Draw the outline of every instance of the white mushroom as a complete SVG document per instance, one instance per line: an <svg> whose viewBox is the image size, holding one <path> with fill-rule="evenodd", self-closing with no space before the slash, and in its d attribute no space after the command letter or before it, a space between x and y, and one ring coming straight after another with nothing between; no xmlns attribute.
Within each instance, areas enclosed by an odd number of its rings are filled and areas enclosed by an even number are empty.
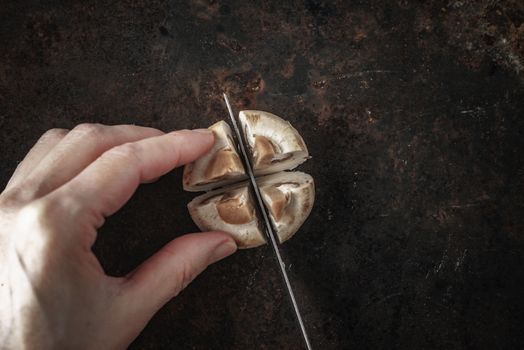
<svg viewBox="0 0 524 350"><path fill-rule="evenodd" d="M233 141L231 129L227 123L223 121L219 121L208 128L213 131L215 138L215 142L212 148L208 153L192 163L187 164L184 169L183 178L183 188L187 191L205 191L243 180L246 178L244 168L237 152Z"/></svg>
<svg viewBox="0 0 524 350"><path fill-rule="evenodd" d="M269 216L281 244L292 237L310 214L315 198L315 191L313 178L309 175L301 172L282 172L262 177L257 179L257 183L259 188L265 205L268 211Z"/></svg>
<svg viewBox="0 0 524 350"><path fill-rule="evenodd" d="M235 240L239 248L252 248L266 243L262 229L256 213L255 206L247 182L235 185L206 193L193 199L188 205L189 212L193 220L202 231L218 230L227 232L231 234Z"/></svg>
<svg viewBox="0 0 524 350"><path fill-rule="evenodd" d="M297 131L290 123L273 114L267 112L254 110L246 110L239 113L239 118L242 129L250 151L250 155L255 175L263 175L293 169L308 159L309 155L307 148L302 138Z"/></svg>
<svg viewBox="0 0 524 350"><path fill-rule="evenodd" d="M284 242L295 234L311 212L315 195L314 182L310 175L300 172L282 172L293 169L309 158L308 150L302 138L290 123L273 114L262 111L249 110L240 112L239 118L242 131L248 147L248 153L256 176L265 175L256 179L271 221L280 242ZM215 143L211 151L193 163L187 165L184 169L183 181L184 189L190 191L205 191L222 187L195 198L187 205L193 220L202 231L221 230L231 234L240 248L252 248L266 243L263 226L258 216L253 197L247 182L238 183L247 177L233 139L231 130L227 123L222 121L210 126L215 135Z"/></svg>

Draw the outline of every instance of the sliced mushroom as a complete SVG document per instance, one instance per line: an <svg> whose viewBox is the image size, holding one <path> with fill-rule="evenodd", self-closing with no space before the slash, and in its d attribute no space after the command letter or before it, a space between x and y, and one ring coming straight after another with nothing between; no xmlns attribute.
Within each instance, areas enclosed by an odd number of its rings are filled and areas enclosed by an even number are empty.
<svg viewBox="0 0 524 350"><path fill-rule="evenodd" d="M246 181L239 184L206 193L193 199L188 205L189 212L193 220L202 231L216 230L228 232L233 236L239 248L252 248L266 243L259 219L257 217L254 203Z"/></svg>
<svg viewBox="0 0 524 350"><path fill-rule="evenodd" d="M282 172L293 169L309 158L308 150L302 138L290 123L271 113L253 110L240 111L239 120L248 148L248 152L262 197L279 240L282 243L294 235L309 215L312 209L315 195L314 183L312 177L302 172ZM227 123L222 121L210 126L215 135L215 144L209 153L185 167L183 182L185 191L200 191L215 190L194 198L187 206L193 220L201 230L221 230L231 234L240 248L252 248L266 243L263 225L257 215L254 201L247 182L238 183L247 177L236 149L231 130Z"/></svg>
<svg viewBox="0 0 524 350"><path fill-rule="evenodd" d="M292 127L290 123L275 115L267 112L254 110L246 110L240 112L239 117L240 122L245 138L250 149L250 155L255 175L264 175L281 171L293 169L308 159L309 155L306 145L296 129Z"/></svg>
<svg viewBox="0 0 524 350"><path fill-rule="evenodd" d="M187 164L184 169L183 180L183 186L186 191L205 191L243 180L247 177L246 176L243 165L237 152L233 141L231 129L227 123L223 121L219 121L208 128L213 131L215 138L215 142L212 149L208 153L192 163Z"/></svg>
<svg viewBox="0 0 524 350"><path fill-rule="evenodd" d="M262 196L265 205L268 210L269 216L275 229L280 242L280 244L292 237L298 230L309 215L313 206L315 195L315 191L313 178L309 175L301 172L281 172L275 174L264 176L256 180Z"/></svg>

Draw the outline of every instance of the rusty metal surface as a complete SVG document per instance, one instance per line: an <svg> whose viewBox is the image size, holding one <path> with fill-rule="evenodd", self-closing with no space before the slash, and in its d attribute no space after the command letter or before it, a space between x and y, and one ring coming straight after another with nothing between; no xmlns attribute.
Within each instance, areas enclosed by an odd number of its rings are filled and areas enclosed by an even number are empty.
<svg viewBox="0 0 524 350"><path fill-rule="evenodd" d="M268 110L289 120L302 134L314 158L300 168L316 178L317 204L302 230L282 248L315 349L372 348L516 349L524 345L524 187L524 5L518 1L456 1L432 2L384 1L354 2L202 1L5 2L0 8L0 183L5 184L18 162L41 133L52 127L72 127L80 122L135 123L168 130L206 126L227 116L220 95L225 88L237 111L244 108ZM300 349L300 336L269 247L240 252L209 269L157 314L131 349L247 349ZM193 196L181 190L180 170L152 185L143 186L126 207L107 222L94 249L109 274L124 274L175 236L196 230L184 207Z"/></svg>

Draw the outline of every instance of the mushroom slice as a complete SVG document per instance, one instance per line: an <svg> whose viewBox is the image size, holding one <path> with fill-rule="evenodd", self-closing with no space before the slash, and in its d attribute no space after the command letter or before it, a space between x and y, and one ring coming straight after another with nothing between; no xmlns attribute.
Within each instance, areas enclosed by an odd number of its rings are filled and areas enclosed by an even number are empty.
<svg viewBox="0 0 524 350"><path fill-rule="evenodd" d="M293 169L308 159L309 155L306 145L296 129L292 127L290 123L275 115L267 112L254 110L247 110L239 112L239 118L244 135L250 150L250 155L255 175L264 175L281 171Z"/></svg>
<svg viewBox="0 0 524 350"><path fill-rule="evenodd" d="M205 191L243 180L247 177L245 173L243 165L237 152L233 141L231 129L227 123L223 121L219 121L208 128L213 131L215 138L215 142L211 150L206 154L194 162L188 164L184 167L183 180L183 188L187 191Z"/></svg>
<svg viewBox="0 0 524 350"><path fill-rule="evenodd" d="M256 180L265 205L268 210L269 216L275 229L280 242L280 244L292 237L304 222L309 215L312 209L315 197L315 191L313 178L308 174L301 172L281 172L279 173L270 175L259 178Z"/></svg>
<svg viewBox="0 0 524 350"><path fill-rule="evenodd" d="M261 225L256 213L254 202L247 181L239 184L206 193L193 199L188 205L189 212L193 220L202 231L216 230L229 232L235 240L239 248L252 248L266 243Z"/></svg>

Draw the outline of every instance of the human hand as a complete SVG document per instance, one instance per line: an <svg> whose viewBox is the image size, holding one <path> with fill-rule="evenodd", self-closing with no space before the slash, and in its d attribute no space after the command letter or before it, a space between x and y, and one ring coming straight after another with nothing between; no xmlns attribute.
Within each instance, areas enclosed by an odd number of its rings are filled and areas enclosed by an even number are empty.
<svg viewBox="0 0 524 350"><path fill-rule="evenodd" d="M225 233L213 232L190 234L175 239L125 277L112 277L106 275L91 249L96 239L97 231L106 218L121 208L132 195L140 183L150 182L178 166L192 161L207 152L213 144L213 135L206 130L165 133L155 129L128 125L108 126L85 124L70 130L53 129L44 134L19 165L0 198L0 344L8 348L69 349L124 349L139 333L158 309L175 296L209 265L233 253L237 249L233 239Z"/></svg>

